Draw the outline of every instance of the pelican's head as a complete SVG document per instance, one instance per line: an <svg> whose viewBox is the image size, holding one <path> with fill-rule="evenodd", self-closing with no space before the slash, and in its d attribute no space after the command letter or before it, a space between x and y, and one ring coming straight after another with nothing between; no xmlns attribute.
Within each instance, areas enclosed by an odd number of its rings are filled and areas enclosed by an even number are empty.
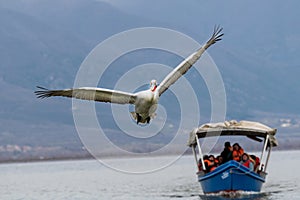
<svg viewBox="0 0 300 200"><path fill-rule="evenodd" d="M150 85L150 89L153 93L156 89L157 87L157 81L155 80L151 80Z"/></svg>

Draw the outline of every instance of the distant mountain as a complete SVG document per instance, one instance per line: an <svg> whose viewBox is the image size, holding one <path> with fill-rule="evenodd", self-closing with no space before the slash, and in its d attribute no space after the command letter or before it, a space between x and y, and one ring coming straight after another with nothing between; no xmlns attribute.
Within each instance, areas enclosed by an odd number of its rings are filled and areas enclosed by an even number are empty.
<svg viewBox="0 0 300 200"><path fill-rule="evenodd" d="M231 0L222 2L216 1L165 1L156 6L151 6L152 2L144 0L135 0L128 2L120 0L109 0L111 4L125 12L141 17L166 23L170 27L187 34L199 41L204 41L198 38L209 35L213 24L219 24L224 27L225 36L223 41L214 50L208 50L219 68L226 87L227 103L227 118L261 120L266 123L277 127L284 132L299 132L299 105L300 93L298 77L300 70L299 66L300 60L298 53L300 45L300 28L297 24L299 2L295 0L284 1L260 2ZM288 127L284 126L284 121L290 121Z"/></svg>
<svg viewBox="0 0 300 200"><path fill-rule="evenodd" d="M151 6L152 2L144 0L134 0L129 2L125 2L121 0L111 0L111 4L131 14L150 19L164 22L182 32L192 36L197 39L201 36L210 35L211 27L215 24L219 24L224 27L225 36L223 41L215 49L210 52L222 73L226 86L230 109L228 110L229 114L238 108L235 106L243 106L240 112L246 112L253 110L262 110L270 112L287 113L299 114L299 105L295 99L299 99L300 95L300 91L297 86L298 81L297 75L300 71L299 64L300 59L298 53L300 42L300 27L296 25L298 13L297 8L300 4L297 0L280 1L264 2L260 2L231 0L222 2L215 1L211 2L201 1L168 1L160 2L158 6ZM149 9L140 9L145 7Z"/></svg>
<svg viewBox="0 0 300 200"><path fill-rule="evenodd" d="M205 42L216 23L224 27L224 40L209 50L221 73L225 84L227 99L227 118L257 120L279 128L284 133L297 133L300 125L299 113L300 107L298 102L300 98L299 79L300 69L299 64L300 28L297 24L299 1L273 1L271 7L269 2L236 1L217 2L195 1L165 1L153 3L145 0L127 2L123 1L65 0L0 0L0 7L0 89L1 93L0 104L0 146L10 144L38 146L59 146L65 148L72 146L81 150L82 146L75 130L70 99L57 98L43 101L37 100L33 93L36 85L52 88L67 88L72 87L79 66L91 50L100 42L116 33L137 27L155 26L170 28L185 33L200 42ZM101 83L101 87L109 87L116 83L120 75L136 65L146 63L161 63L175 67L182 59L168 53L151 50L146 50L122 57L118 62L112 64L112 68ZM210 118L210 97L204 81L194 76L192 72L186 74L187 79L200 91L197 95L201 102L201 122L207 122ZM169 91L160 101L171 111L167 123L175 127L179 120L178 111L171 108L177 103L168 101L173 94ZM121 132L111 118L110 109L106 104L97 106L104 116L103 121L109 131ZM123 145L137 143L126 136L115 137L111 139ZM169 142L173 136L160 135L149 143ZM116 67L122 63L122 69Z"/></svg>

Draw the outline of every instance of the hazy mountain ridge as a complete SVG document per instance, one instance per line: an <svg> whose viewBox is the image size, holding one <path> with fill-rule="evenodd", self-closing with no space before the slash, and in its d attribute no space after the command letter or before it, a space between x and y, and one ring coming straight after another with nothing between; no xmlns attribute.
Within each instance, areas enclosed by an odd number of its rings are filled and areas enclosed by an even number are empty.
<svg viewBox="0 0 300 200"><path fill-rule="evenodd" d="M235 1L223 2L217 7L215 2L176 2L169 7L170 3L160 2L160 9L166 12L156 11L154 16L152 3L145 1L138 2L140 7L127 9L128 13L113 4L89 0L61 1L38 0L20 1L15 0L9 1L1 0L0 5L0 56L1 62L0 81L1 97L0 124L0 144L38 145L53 146L81 146L73 124L71 105L70 99L59 98L43 101L37 100L33 93L37 84L51 88L59 88L72 87L76 73L85 56L100 42L112 35L130 28L148 26L162 26L180 31L194 38L200 42L205 42L211 32L214 25L219 24L224 27L224 40L208 50L216 63L221 73L225 84L227 99L227 118L245 119L262 121L272 126L279 127L280 131L286 133L296 133L300 126L299 113L300 107L298 103L300 96L298 76L300 72L298 52L300 44L300 29L297 25L297 6L295 1L289 1L295 6L287 6L287 2L275 2L272 8L267 1L252 5L247 0L246 4ZM159 61L176 65L175 58L171 56L162 54L149 52ZM151 57L142 53L136 54L142 63L151 61ZM209 96L204 86L197 86L203 99ZM136 62L125 58L123 71ZM202 104L206 109L204 120L209 119L207 102ZM196 81L192 74L186 73L187 78ZM182 15L175 14L179 7ZM170 122L175 123L178 118L174 117ZM110 73L117 73L115 69ZM63 139L67 145L61 143ZM113 122L109 127L114 127ZM214 11L209 10L212 6ZM167 141L168 137L163 138Z"/></svg>

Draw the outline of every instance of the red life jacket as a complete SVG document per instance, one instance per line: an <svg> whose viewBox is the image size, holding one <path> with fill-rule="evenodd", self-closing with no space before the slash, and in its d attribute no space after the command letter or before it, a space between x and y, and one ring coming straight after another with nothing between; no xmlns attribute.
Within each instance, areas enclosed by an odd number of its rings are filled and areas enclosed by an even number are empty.
<svg viewBox="0 0 300 200"><path fill-rule="evenodd" d="M198 164L198 171L203 171L202 163L200 161Z"/></svg>
<svg viewBox="0 0 300 200"><path fill-rule="evenodd" d="M258 168L260 164L260 159L257 157L256 156L255 163L254 170L258 170Z"/></svg>
<svg viewBox="0 0 300 200"><path fill-rule="evenodd" d="M251 163L250 159L248 160L244 163L243 162L243 166L245 166L249 168L250 166L250 161Z"/></svg>

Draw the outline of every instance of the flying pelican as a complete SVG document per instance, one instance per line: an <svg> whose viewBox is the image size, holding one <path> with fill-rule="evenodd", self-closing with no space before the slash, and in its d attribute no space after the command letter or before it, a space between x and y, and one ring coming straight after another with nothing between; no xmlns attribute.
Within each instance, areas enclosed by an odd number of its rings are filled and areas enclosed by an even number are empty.
<svg viewBox="0 0 300 200"><path fill-rule="evenodd" d="M160 96L173 84L192 67L192 66L209 47L218 41L222 39L223 34L222 31L223 29L219 27L215 27L213 33L211 37L204 46L203 46L183 61L173 70L166 76L162 82L158 86L156 80L151 80L150 85L150 89L134 93L131 93L101 88L89 87L83 87L70 89L58 90L49 90L45 88L37 86L40 90L34 91L38 98L44 98L54 96L59 96L75 98L85 100L92 100L102 102L107 102L121 104L133 104L135 107L135 111L131 113L132 117L136 120L137 124L142 123L149 123L151 119L155 118L155 113Z"/></svg>

